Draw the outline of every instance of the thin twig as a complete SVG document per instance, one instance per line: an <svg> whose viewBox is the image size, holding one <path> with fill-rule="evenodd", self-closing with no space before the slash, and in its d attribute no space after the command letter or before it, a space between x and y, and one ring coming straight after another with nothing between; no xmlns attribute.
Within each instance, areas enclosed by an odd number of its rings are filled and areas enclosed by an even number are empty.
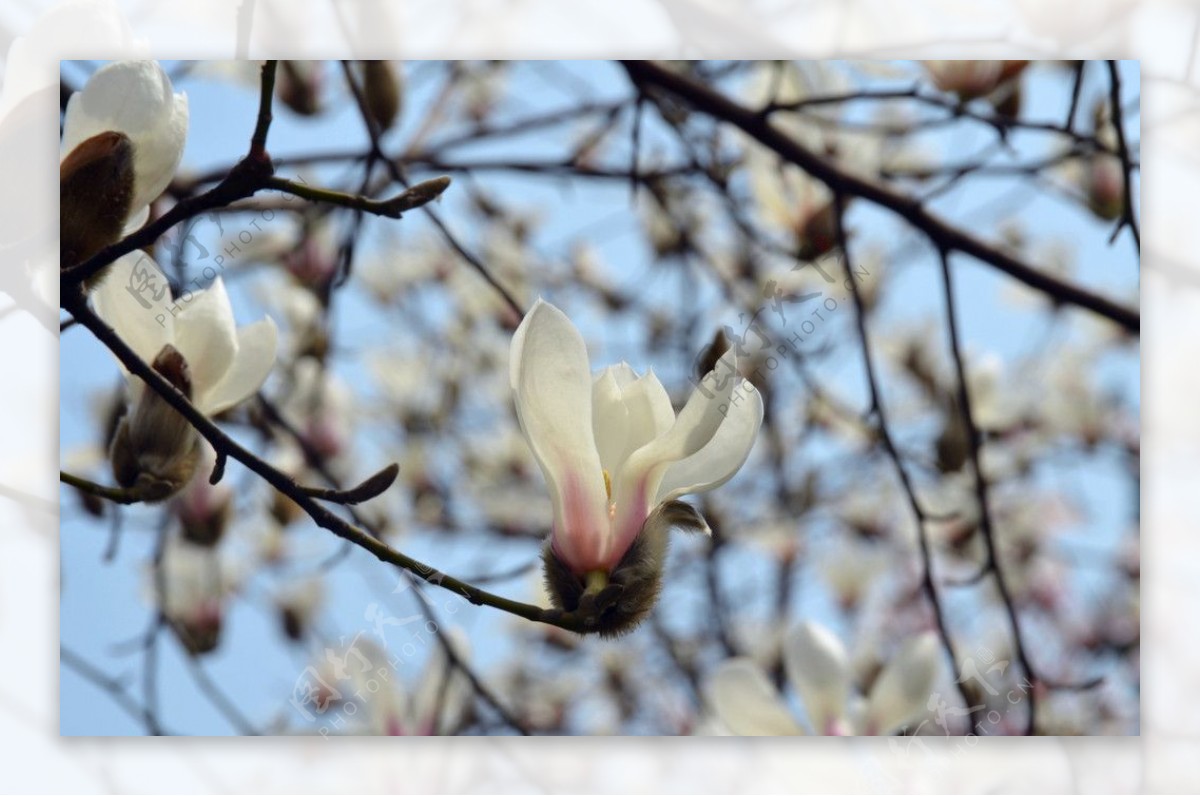
<svg viewBox="0 0 1200 796"><path fill-rule="evenodd" d="M1132 165L1125 133L1121 100L1121 85L1118 61L1108 60L1110 80L1110 101L1112 116L1112 123L1116 131L1118 155L1122 169L1124 197L1121 216L1110 240L1114 240L1124 226L1128 226L1132 235L1136 249L1140 255L1140 232L1133 205Z"/></svg>
<svg viewBox="0 0 1200 796"><path fill-rule="evenodd" d="M756 113L719 93L686 77L647 61L623 61L623 65L635 84L651 85L670 93L706 114L734 125L771 150L828 185L833 192L862 198L892 211L923 232L939 246L963 252L1006 273L1033 288L1047 293L1062 303L1083 307L1111 320L1132 332L1140 330L1140 317L1137 311L1076 285L1057 278L1020 260L1000 247L989 244L933 215L917 200L840 168L833 160L809 149Z"/></svg>
<svg viewBox="0 0 1200 796"><path fill-rule="evenodd" d="M966 373L961 351L954 292L948 252L940 249L939 253L946 308L947 326L956 374L958 398L963 421L967 433L969 457L974 477L974 489L980 512L980 531L984 541L986 555L985 568L994 574L998 593L1013 634L1015 653L1033 687L1028 690L1028 714L1025 735L1034 735L1036 730L1037 675L1029 660L1012 596L998 555L987 484L981 463L981 435L975 422L968 389Z"/></svg>
<svg viewBox="0 0 1200 796"><path fill-rule="evenodd" d="M363 548L382 561L396 565L437 586L459 594L473 604L486 605L529 620L553 625L577 632L590 632L592 628L583 617L564 611L543 608L502 597L445 574L392 548L360 528L345 521L310 497L289 477L240 445L190 403L187 397L146 363L101 319L84 302L82 296L64 298L70 312L133 373L159 394L191 424L215 449L240 462L299 505L319 526Z"/></svg>
<svg viewBox="0 0 1200 796"><path fill-rule="evenodd" d="M266 146L267 135L273 118L272 109L275 82L278 60L268 60L263 63L261 70L259 107L255 128L252 134L249 153L250 157L262 159L267 157Z"/></svg>
<svg viewBox="0 0 1200 796"><path fill-rule="evenodd" d="M892 437L874 365L866 322L866 313L852 266L844 220L844 196L835 192L835 226L838 244L846 263L847 280L855 308L855 319L861 346L871 403L871 410L877 420L877 435L894 466L917 527L917 538L921 561L921 576L922 588L932 609L942 647L955 676L956 686L966 708L971 707L972 701L964 681L958 677L959 669L947 621L934 579L932 554L927 535L926 514L918 499L913 485Z"/></svg>

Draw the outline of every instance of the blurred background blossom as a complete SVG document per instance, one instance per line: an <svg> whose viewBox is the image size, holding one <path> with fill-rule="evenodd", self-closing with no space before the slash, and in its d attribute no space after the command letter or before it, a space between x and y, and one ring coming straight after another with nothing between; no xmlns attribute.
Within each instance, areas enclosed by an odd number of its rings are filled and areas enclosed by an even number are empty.
<svg viewBox="0 0 1200 796"><path fill-rule="evenodd" d="M902 755L882 744L871 745L871 764L854 770L857 788L935 787L968 790L1033 787L1081 790L1185 787L1197 731L1179 700L1197 689L1178 675L1197 671L1194 639L1172 630L1179 614L1195 603L1183 518L1195 513L1185 487L1195 481L1188 367L1172 366L1186 361L1194 335L1189 331L1193 229L1186 215L1196 170L1178 155L1195 135L1187 108L1194 100L1195 8L1185 3L1107 4L1104 14L1092 15L1069 3L1045 11L1074 23L1058 34L1017 7L1000 2L972 10L968 20L932 3L917 4L900 19L873 11L870 3L772 9L772 28L806 55L893 52L928 57L962 54L965 43L996 47L996 56L1054 54L1141 56L1143 64L1147 167L1157 178L1146 185L1158 212L1147 218L1148 264L1144 286L1151 319L1146 371L1152 401L1147 414L1147 508L1152 528L1146 551L1156 576L1147 584L1149 633L1147 693L1144 732L1153 739L1132 757L1129 747L1113 742L1054 744L1028 748L1021 767L1004 763L980 747L955 751L930 740ZM64 3L51 9L19 3L5 10L3 39L10 50L4 76L5 99L16 97L18 45L28 54L47 50L27 45L40 37L70 56L68 28L130 56L145 53L148 41L165 57L178 43L217 57L277 35L282 26L234 28L241 3L233 1L197 7L182 5L160 13L109 2ZM139 782L178 787L181 771L212 786L250 775L262 780L266 755L224 749L218 775L214 756L201 746L156 758L127 749L89 755L83 743L66 750L27 734L31 724L54 734L53 708L20 697L6 700L5 732L22 731L16 747L26 758L65 762L40 769L80 787ZM385 756L342 750L336 767L324 766L311 757L288 768L298 783L346 783L346 762L368 788L396 782L386 772L403 768L406 782L433 782L438 789L454 789L482 781L558 787L580 773L578 764L501 743L450 777L440 756L389 749ZM766 784L776 788L843 787L848 770L829 749L810 755L801 747L787 746L784 757L740 746L709 749L687 769L652 762L616 746L603 767L587 768L600 788L620 789L650 777L679 783L680 771L695 771L695 786ZM52 368L38 367L38 329L17 312L4 321L12 355L20 357L23 388L6 393L10 432L10 439L11 484L25 483L49 497L49 467L30 466L45 449L37 429L51 428ZM5 537L8 561L21 561L20 575L7 581L5 605L56 592L46 583L29 584L30 574L53 569L44 511L27 495L11 507L18 531ZM696 35L721 26L721 12L706 4L681 2L641 7L638 45L706 52ZM463 22L460 4L446 4L432 25L374 26L375 37L344 39L375 44L376 50L355 55L394 55L397 43L412 53L463 46L463 32L488 23L485 15ZM543 3L523 3L503 11L532 38L521 53L542 52L553 41L589 47L547 16ZM56 646L37 611L6 611L0 619L4 639L34 640L49 656ZM10 660L5 682L22 684L22 694L54 694L49 668L39 673ZM337 39L342 47L343 28L322 24L335 14L318 3L295 17ZM54 57L27 59L44 73L49 88L59 73ZM1138 567L1137 545L1124 544L1121 555L1126 567ZM600 41L610 28L593 24L588 31ZM821 565L823 579L835 578L838 568ZM41 162L50 163L50 142L43 141ZM710 48L730 41L717 35L707 40ZM6 141L26 141L9 126ZM747 15L767 12L751 3ZM516 33L506 46L521 46ZM848 557L865 568L863 556ZM551 700L549 687L537 693Z"/></svg>

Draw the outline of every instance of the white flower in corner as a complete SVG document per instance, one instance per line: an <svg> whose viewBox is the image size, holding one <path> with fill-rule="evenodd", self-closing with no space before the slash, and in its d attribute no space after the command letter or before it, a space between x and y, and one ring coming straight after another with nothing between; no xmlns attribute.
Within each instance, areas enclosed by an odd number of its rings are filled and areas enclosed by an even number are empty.
<svg viewBox="0 0 1200 796"><path fill-rule="evenodd" d="M594 630L608 634L629 630L647 614L659 591L667 530L672 526L707 531L707 526L694 509L676 498L714 488L731 479L748 457L762 420L762 400L756 390L736 374L733 351L727 352L696 389L677 417L667 393L652 371L639 377L626 363L608 367L592 378L584 338L558 308L539 299L516 330L511 347L510 379L521 428L549 486L554 512L553 533L544 551L547 585L557 608L584 614Z"/></svg>
<svg viewBox="0 0 1200 796"><path fill-rule="evenodd" d="M900 730L924 714L934 693L940 662L940 650L935 633L925 632L907 641L877 676L865 701L853 688L853 673L843 644L828 629L808 621L793 629L785 639L783 653L788 679L803 703L814 733L822 735L886 735ZM733 734L756 736L805 734L805 729L792 715L783 696L778 692L758 663L746 658L733 658L722 663L707 681L708 700L717 717Z"/></svg>
<svg viewBox="0 0 1200 796"><path fill-rule="evenodd" d="M70 96L64 118L60 161L89 139L104 132L114 132L127 136L133 147L134 192L130 210L131 222L138 223L138 215L143 221L149 204L163 192L173 177L181 159L185 143L189 118L187 94L173 92L171 81L159 64L153 61L116 61L103 67L90 77L83 90Z"/></svg>
<svg viewBox="0 0 1200 796"><path fill-rule="evenodd" d="M120 257L91 297L96 311L137 354L188 396L197 409L209 417L231 408L257 392L275 364L278 331L270 316L240 329L235 324L231 304L220 277L209 288L172 299L166 279L152 259L139 251ZM142 488L146 500L160 500L180 490L190 479L200 453L196 433L184 419L138 377L126 372L130 408L118 429L111 454L115 474L121 486Z"/></svg>

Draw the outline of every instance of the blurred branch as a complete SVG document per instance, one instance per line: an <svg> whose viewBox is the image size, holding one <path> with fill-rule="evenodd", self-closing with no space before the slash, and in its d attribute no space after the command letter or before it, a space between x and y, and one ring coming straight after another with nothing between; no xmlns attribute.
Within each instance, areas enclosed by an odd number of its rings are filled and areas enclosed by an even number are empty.
<svg viewBox="0 0 1200 796"><path fill-rule="evenodd" d="M1121 102L1121 85L1118 62L1114 60L1107 61L1110 79L1110 102L1112 114L1112 122L1116 132L1118 153L1122 168L1123 186L1123 199L1121 216L1109 242L1116 239L1122 228L1128 226L1137 250L1140 255L1140 232L1134 210L1132 179L1132 164L1125 133L1124 118Z"/></svg>
<svg viewBox="0 0 1200 796"><path fill-rule="evenodd" d="M251 138L249 154L250 158L260 160L268 158L266 147L266 140L273 117L272 110L275 83L278 60L266 60L261 67L259 108L255 128Z"/></svg>
<svg viewBox="0 0 1200 796"><path fill-rule="evenodd" d="M894 466L916 525L916 533L921 560L921 576L922 588L931 606L938 631L938 635L964 706L969 709L973 703L963 679L958 677L959 668L948 624L934 579L932 554L927 535L926 514L918 499L913 485L892 437L873 360L866 322L866 313L858 284L853 271L844 220L845 200L842 194L834 191L835 227L838 244L846 260L847 280L855 308L855 318L869 391L872 412L877 419L877 435Z"/></svg>
<svg viewBox="0 0 1200 796"><path fill-rule="evenodd" d="M1015 655L1033 686L1028 690L1028 714L1025 735L1036 735L1037 675L1028 658L1010 588L1000 563L996 545L988 487L981 463L981 435L975 421L967 384L967 377L960 347L960 336L957 324L957 314L948 252L943 249L939 253L946 308L946 323L955 370L959 406L966 432L975 493L980 512L980 530L985 544L986 556L983 570L990 570L994 574L997 590L1012 632Z"/></svg>
<svg viewBox="0 0 1200 796"><path fill-rule="evenodd" d="M97 484L81 477L60 471L60 482L67 484L84 493L96 496L115 503L128 505L143 501L143 494L134 488L112 487Z"/></svg>
<svg viewBox="0 0 1200 796"><path fill-rule="evenodd" d="M1008 274L1032 288L1045 292L1061 303L1082 307L1110 319L1135 334L1140 328L1139 312L1088 290L1052 276L1020 260L998 247L984 242L929 213L919 201L839 168L833 160L812 151L776 128L763 116L688 78L648 61L622 61L634 85L650 86L669 93L702 112L733 125L782 157L827 184L834 193L862 198L892 211L923 232L939 247L963 252Z"/></svg>

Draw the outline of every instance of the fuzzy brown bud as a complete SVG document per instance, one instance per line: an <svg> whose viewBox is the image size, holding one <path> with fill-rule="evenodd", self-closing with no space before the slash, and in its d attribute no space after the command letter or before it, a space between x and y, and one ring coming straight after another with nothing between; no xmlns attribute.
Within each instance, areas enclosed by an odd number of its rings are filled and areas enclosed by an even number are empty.
<svg viewBox="0 0 1200 796"><path fill-rule="evenodd" d="M74 148L60 164L60 268L67 268L86 260L104 248L120 239L131 208L134 185L133 146L129 138L121 133L109 131L89 138Z"/></svg>
<svg viewBox="0 0 1200 796"><path fill-rule="evenodd" d="M583 619L585 634L594 632L608 639L633 631L647 616L657 600L662 588L662 575L668 544L668 533L673 526L689 531L708 531L708 525L692 506L681 501L671 501L656 508L647 519L636 539L616 567L609 573L590 573L585 577L578 576L558 558L549 542L543 548L544 578L553 606Z"/></svg>
<svg viewBox="0 0 1200 796"><path fill-rule="evenodd" d="M384 60L362 61L365 102L367 109L381 132L385 132L391 128L399 114L402 104L402 87L399 74L392 62Z"/></svg>
<svg viewBox="0 0 1200 796"><path fill-rule="evenodd" d="M120 422L111 447L110 456L116 480L121 486L135 490L144 501L153 502L164 500L179 491L190 482L196 470L200 455L199 435L190 423L148 385L144 385L135 404ZM191 397L191 379L186 361L180 352L171 345L165 345L152 364L153 368L186 396Z"/></svg>

